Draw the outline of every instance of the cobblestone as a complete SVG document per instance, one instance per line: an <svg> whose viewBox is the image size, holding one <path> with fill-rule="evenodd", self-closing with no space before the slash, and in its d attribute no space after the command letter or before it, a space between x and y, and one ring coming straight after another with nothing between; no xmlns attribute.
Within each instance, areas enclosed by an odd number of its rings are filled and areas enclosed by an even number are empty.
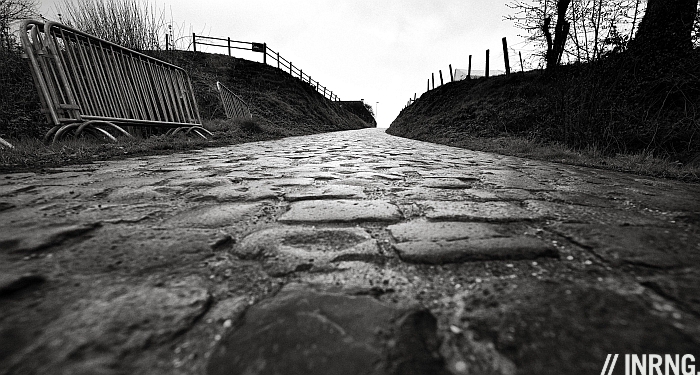
<svg viewBox="0 0 700 375"><path fill-rule="evenodd" d="M388 136L380 129L366 129L245 144L180 153L49 169L37 173L0 174L0 373L199 374L237 373L340 374L350 371L379 374L568 373L600 371L608 353L690 353L700 346L700 301L697 297L700 272L700 189L699 185L471 151Z"/></svg>

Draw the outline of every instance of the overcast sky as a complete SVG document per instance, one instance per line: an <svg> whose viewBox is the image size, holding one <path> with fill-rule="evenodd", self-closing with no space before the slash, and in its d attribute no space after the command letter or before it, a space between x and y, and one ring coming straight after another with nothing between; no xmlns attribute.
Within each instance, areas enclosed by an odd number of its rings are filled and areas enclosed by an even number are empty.
<svg viewBox="0 0 700 375"><path fill-rule="evenodd" d="M468 68L468 55L473 54L473 69L484 69L485 49L491 49L491 69L503 69L502 37L507 37L511 51L511 66L518 66L517 51L522 50L524 55L527 48L517 36L521 32L503 18L510 10L504 1L480 0L253 0L150 0L155 4L171 13L174 23L185 26L184 34L194 32L217 37L230 37L235 40L266 43L272 49L338 95L341 100L362 100L376 108L379 127L388 127L415 92L419 96L425 91L428 78L434 72L439 83L438 70L442 69L445 80L449 80L449 63L455 68ZM41 0L41 11L46 17L55 19L55 4L61 4L64 0ZM235 56L262 62L262 54L240 51ZM208 48L208 52L226 53L225 49Z"/></svg>

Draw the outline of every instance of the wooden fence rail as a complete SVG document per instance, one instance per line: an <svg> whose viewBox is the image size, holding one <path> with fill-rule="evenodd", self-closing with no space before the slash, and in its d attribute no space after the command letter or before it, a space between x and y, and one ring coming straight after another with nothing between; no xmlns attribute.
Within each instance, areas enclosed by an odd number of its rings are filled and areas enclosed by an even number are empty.
<svg viewBox="0 0 700 375"><path fill-rule="evenodd" d="M292 76L298 78L312 86L318 92L326 98L335 101L340 101L340 98L329 89L318 82L298 67L294 66L292 62L281 56L280 53L273 50L264 43L259 43L236 41L229 38L221 38L198 35L192 33L192 42L193 50L197 52L197 46L202 45L223 48L227 48L229 57L234 49L246 50L263 53L263 63L268 65L268 58L270 58L269 62L273 63L279 69L288 73ZM225 41L227 44L220 44Z"/></svg>

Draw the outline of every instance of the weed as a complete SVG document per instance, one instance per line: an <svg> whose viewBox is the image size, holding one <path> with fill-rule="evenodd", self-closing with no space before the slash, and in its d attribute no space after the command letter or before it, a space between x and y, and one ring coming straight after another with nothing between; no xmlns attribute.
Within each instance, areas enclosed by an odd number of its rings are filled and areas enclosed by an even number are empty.
<svg viewBox="0 0 700 375"><path fill-rule="evenodd" d="M260 133L264 130L263 129L259 121L254 119L242 119L237 121L237 123L241 130L252 133Z"/></svg>

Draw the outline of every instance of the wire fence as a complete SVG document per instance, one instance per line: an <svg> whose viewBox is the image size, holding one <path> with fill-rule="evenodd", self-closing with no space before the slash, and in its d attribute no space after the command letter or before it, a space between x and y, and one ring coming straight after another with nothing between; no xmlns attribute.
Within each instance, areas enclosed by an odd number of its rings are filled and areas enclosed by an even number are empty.
<svg viewBox="0 0 700 375"><path fill-rule="evenodd" d="M298 78L312 86L318 92L327 99L340 102L340 98L332 91L312 78L309 74L304 72L301 68L296 66L290 61L281 56L279 52L275 51L268 47L266 43L258 43L233 40L229 37L223 38L198 35L192 33L192 43L193 51L197 52L197 46L210 46L220 48L226 48L229 56L232 56L232 50L245 50L262 53L263 55L263 63L267 65L275 66L279 69L288 73L292 76Z"/></svg>

